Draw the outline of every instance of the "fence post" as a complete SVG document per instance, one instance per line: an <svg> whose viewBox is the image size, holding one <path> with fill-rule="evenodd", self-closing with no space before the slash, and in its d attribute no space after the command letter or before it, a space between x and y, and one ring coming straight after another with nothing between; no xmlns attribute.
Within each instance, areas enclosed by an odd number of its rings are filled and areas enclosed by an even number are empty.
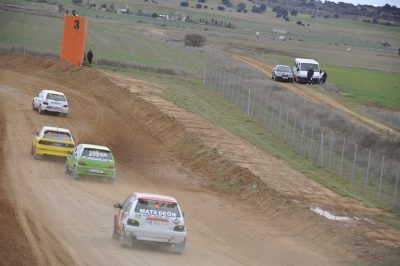
<svg viewBox="0 0 400 266"><path fill-rule="evenodd" d="M289 110L288 108L287 113L285 125L284 136L284 140L286 140L287 125L288 123Z"/></svg>
<svg viewBox="0 0 400 266"><path fill-rule="evenodd" d="M339 175L342 176L343 164L344 155L345 147L345 137L343 140L342 154L341 157L340 170Z"/></svg>
<svg viewBox="0 0 400 266"><path fill-rule="evenodd" d="M294 147L294 140L296 128L297 118L295 115L294 127L293 125L292 139L291 142Z"/></svg>
<svg viewBox="0 0 400 266"><path fill-rule="evenodd" d="M331 140L329 153L328 164L328 169L331 170L331 163L332 151L333 147L334 137L333 133L331 131Z"/></svg>
<svg viewBox="0 0 400 266"><path fill-rule="evenodd" d="M365 181L365 187L364 189L366 192L368 185L369 172L370 166L371 152L371 148L369 151L368 158L368 162Z"/></svg>
<svg viewBox="0 0 400 266"><path fill-rule="evenodd" d="M311 134L309 145L308 150L308 159L311 160L311 152L313 139L314 133L314 122L313 124Z"/></svg>
<svg viewBox="0 0 400 266"><path fill-rule="evenodd" d="M279 113L278 128L277 132L279 133L280 131L281 117L282 106L280 106Z"/></svg>
<svg viewBox="0 0 400 266"><path fill-rule="evenodd" d="M25 56L26 52L27 40L27 36L25 36L24 47L24 53L23 53Z"/></svg>
<svg viewBox="0 0 400 266"><path fill-rule="evenodd" d="M396 182L394 196L394 200L393 207L394 205L394 210L396 210L398 206L397 205L397 194L399 181L400 171L400 162L398 165L398 169L397 173Z"/></svg>
<svg viewBox="0 0 400 266"><path fill-rule="evenodd" d="M242 93L241 106L241 110L244 111L245 111L244 100L245 102L245 88L242 88Z"/></svg>
<svg viewBox="0 0 400 266"><path fill-rule="evenodd" d="M248 90L247 108L247 112L248 116L252 117L250 115L250 98L251 96L250 91L250 87Z"/></svg>
<svg viewBox="0 0 400 266"><path fill-rule="evenodd" d="M271 120L271 124L270 128L273 129L274 117L275 102L274 100L273 102L272 109L271 113L272 112L271 118L270 122Z"/></svg>
<svg viewBox="0 0 400 266"><path fill-rule="evenodd" d="M324 138L324 134L322 129L321 133L321 137L319 151L318 159L317 164L318 165L322 167L323 163L323 152Z"/></svg>
<svg viewBox="0 0 400 266"><path fill-rule="evenodd" d="M378 195L379 199L381 197L382 183L383 175L384 165L384 161L385 157L383 155L382 159L381 168L380 180L379 185L379 190Z"/></svg>
<svg viewBox="0 0 400 266"><path fill-rule="evenodd" d="M204 84L207 84L206 75L206 63L204 63L203 79Z"/></svg>
<svg viewBox="0 0 400 266"><path fill-rule="evenodd" d="M354 184L355 167L356 166L357 150L358 146L356 143L355 146L356 144L355 149L354 158L352 170L352 184Z"/></svg>
<svg viewBox="0 0 400 266"><path fill-rule="evenodd" d="M305 119L306 119L304 116L302 127L301 139L300 144L300 153L302 153L302 148L304 135L305 129Z"/></svg>

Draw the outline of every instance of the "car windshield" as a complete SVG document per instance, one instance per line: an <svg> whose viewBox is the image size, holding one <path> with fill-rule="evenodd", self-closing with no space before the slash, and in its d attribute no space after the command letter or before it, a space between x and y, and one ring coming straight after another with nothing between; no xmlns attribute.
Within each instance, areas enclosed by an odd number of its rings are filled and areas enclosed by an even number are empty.
<svg viewBox="0 0 400 266"><path fill-rule="evenodd" d="M143 199L139 199L139 200L135 208L135 212L147 215L152 215L166 217L176 218L181 217L179 210L176 203L158 201Z"/></svg>
<svg viewBox="0 0 400 266"><path fill-rule="evenodd" d="M315 72L319 72L320 70L319 71L319 66L318 64L306 63L302 63L301 66L301 71L308 71L311 67L314 71Z"/></svg>
<svg viewBox="0 0 400 266"><path fill-rule="evenodd" d="M288 66L278 66L277 69L277 71L282 72L289 72L290 74L291 70Z"/></svg>
<svg viewBox="0 0 400 266"><path fill-rule="evenodd" d="M82 156L90 159L95 160L109 161L114 160L110 151L97 149L89 148L85 148L83 151Z"/></svg>
<svg viewBox="0 0 400 266"><path fill-rule="evenodd" d="M70 134L69 133L53 131L49 130L44 132L44 138L48 138L58 140L67 141L71 141L72 139Z"/></svg>
<svg viewBox="0 0 400 266"><path fill-rule="evenodd" d="M64 95L58 94L48 93L46 99L48 99L58 101L66 101L65 97Z"/></svg>

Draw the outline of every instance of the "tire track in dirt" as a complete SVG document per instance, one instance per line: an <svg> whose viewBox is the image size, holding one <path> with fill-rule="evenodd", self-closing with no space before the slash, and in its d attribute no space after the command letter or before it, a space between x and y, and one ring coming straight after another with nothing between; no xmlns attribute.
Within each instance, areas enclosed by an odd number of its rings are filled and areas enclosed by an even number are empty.
<svg viewBox="0 0 400 266"><path fill-rule="evenodd" d="M319 104L323 104L335 109L342 111L348 115L352 118L363 123L376 131L390 135L400 139L400 132L392 128L360 114L335 101L329 97L321 93L306 86L301 86L300 84L296 84L282 83L282 86L290 90L308 100L315 103ZM272 66L266 64L255 59L251 57L236 53L231 53L231 56L245 63L250 65L264 73L267 77L271 78Z"/></svg>

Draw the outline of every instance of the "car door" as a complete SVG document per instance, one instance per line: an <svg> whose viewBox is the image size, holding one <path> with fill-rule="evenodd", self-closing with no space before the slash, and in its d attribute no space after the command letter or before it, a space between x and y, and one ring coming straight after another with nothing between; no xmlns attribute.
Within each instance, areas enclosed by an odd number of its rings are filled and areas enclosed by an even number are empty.
<svg viewBox="0 0 400 266"><path fill-rule="evenodd" d="M116 230L120 233L121 233L122 225L126 220L128 216L130 207L132 206L132 202L135 200L135 196L134 195L130 195L125 201L123 204L121 209L118 209L116 216Z"/></svg>
<svg viewBox="0 0 400 266"><path fill-rule="evenodd" d="M41 102L41 97L43 93L42 91L38 93L39 94L35 96L33 100L33 104L35 108L38 108Z"/></svg>

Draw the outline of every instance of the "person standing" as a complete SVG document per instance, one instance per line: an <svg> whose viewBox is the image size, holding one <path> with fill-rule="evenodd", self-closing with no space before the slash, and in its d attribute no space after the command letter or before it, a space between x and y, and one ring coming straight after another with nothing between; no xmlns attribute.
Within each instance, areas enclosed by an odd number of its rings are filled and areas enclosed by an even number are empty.
<svg viewBox="0 0 400 266"><path fill-rule="evenodd" d="M327 73L325 70L322 75L322 84L326 84L325 83L327 79Z"/></svg>
<svg viewBox="0 0 400 266"><path fill-rule="evenodd" d="M313 71L312 67L310 67L307 72L307 76L308 82L307 80L307 85L312 85L312 78L314 74L314 69Z"/></svg>
<svg viewBox="0 0 400 266"><path fill-rule="evenodd" d="M91 65L93 57L93 53L91 49L88 51L86 58L87 57L89 64L90 65Z"/></svg>

